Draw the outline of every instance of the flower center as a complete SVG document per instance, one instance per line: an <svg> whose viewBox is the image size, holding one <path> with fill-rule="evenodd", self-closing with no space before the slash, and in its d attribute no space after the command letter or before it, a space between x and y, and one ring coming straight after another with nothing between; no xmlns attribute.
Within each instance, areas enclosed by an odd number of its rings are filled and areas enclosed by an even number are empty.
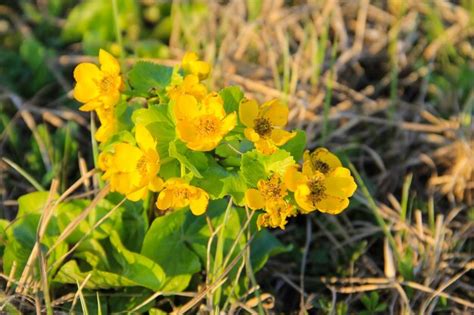
<svg viewBox="0 0 474 315"><path fill-rule="evenodd" d="M189 199L189 193L190 193L188 189L184 188L176 188L174 191L175 198L182 200L185 200Z"/></svg>
<svg viewBox="0 0 474 315"><path fill-rule="evenodd" d="M270 120L267 118L262 117L254 120L255 127L254 128L254 129L259 136L263 137L267 137L271 135L272 127Z"/></svg>
<svg viewBox="0 0 474 315"><path fill-rule="evenodd" d="M148 172L147 164L147 160L145 156L143 156L138 160L136 168L139 174L143 176L143 177L147 177L146 176Z"/></svg>
<svg viewBox="0 0 474 315"><path fill-rule="evenodd" d="M320 201L321 201L324 196L326 188L325 187L323 183L324 178L321 176L315 176L309 180L308 184L309 190L310 188L310 193L308 197L309 199L313 204L313 205Z"/></svg>
<svg viewBox="0 0 474 315"><path fill-rule="evenodd" d="M107 93L108 92L112 89L114 81L112 77L110 76L104 76L100 82L100 88L103 93Z"/></svg>
<svg viewBox="0 0 474 315"><path fill-rule="evenodd" d="M208 136L214 135L219 132L220 126L220 122L216 117L210 115L199 118L198 125L198 131L201 135Z"/></svg>
<svg viewBox="0 0 474 315"><path fill-rule="evenodd" d="M272 178L264 182L264 183L261 188L262 193L265 197L265 199L278 199L283 198L286 194L285 188L283 187L279 178L275 176L272 177Z"/></svg>
<svg viewBox="0 0 474 315"><path fill-rule="evenodd" d="M312 165L314 170L318 171L324 174L326 174L329 172L330 168L330 166L326 163L320 160L313 158L312 161Z"/></svg>

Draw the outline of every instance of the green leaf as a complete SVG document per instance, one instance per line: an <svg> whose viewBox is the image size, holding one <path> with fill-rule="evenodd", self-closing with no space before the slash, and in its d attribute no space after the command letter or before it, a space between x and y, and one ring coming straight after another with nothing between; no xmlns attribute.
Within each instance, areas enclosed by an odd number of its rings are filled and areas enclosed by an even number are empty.
<svg viewBox="0 0 474 315"><path fill-rule="evenodd" d="M15 277L19 277L23 270L30 255L36 240L36 234L40 218L40 214L36 213L30 213L23 216L12 224L6 233L8 241L5 247L3 258L3 269L5 273L10 274L13 264L16 263L16 268ZM41 242L42 250L47 251L56 242L59 231L56 219L52 217L46 229L46 231ZM47 264L50 266L63 255L67 252L67 245L64 243L60 243L52 252L48 259ZM53 269L51 272L52 275L57 270Z"/></svg>
<svg viewBox="0 0 474 315"><path fill-rule="evenodd" d="M145 256L151 259L162 267L166 276L166 280L162 290L167 291L182 291L187 287L193 274L197 272L201 269L201 265L197 256L186 244L186 240L184 236L184 223L186 219L186 214L190 211L187 209L182 209L156 219L152 224L145 237L141 253Z"/></svg>
<svg viewBox="0 0 474 315"><path fill-rule="evenodd" d="M242 154L241 165L241 171L244 178L248 185L255 187L260 179L268 178L273 173L277 173L283 176L287 167L294 164L295 162L292 156L287 151L279 150L271 155L265 155L255 150Z"/></svg>
<svg viewBox="0 0 474 315"><path fill-rule="evenodd" d="M281 149L289 152L293 157L295 161L299 161L302 157L305 149L306 147L306 134L304 131L300 130L296 130L297 134L284 145L281 148Z"/></svg>
<svg viewBox="0 0 474 315"><path fill-rule="evenodd" d="M192 184L202 188L209 193L211 199L220 199L227 195L232 196L235 204L239 205L243 205L244 201L244 196L247 186L244 179L241 174L234 171L229 171L214 161L212 161L207 169L202 174L202 178L193 178Z"/></svg>
<svg viewBox="0 0 474 315"><path fill-rule="evenodd" d="M49 192L33 192L22 196L18 198L18 202L19 206L17 217L19 218L27 214L32 213L41 213L43 209L48 198Z"/></svg>
<svg viewBox="0 0 474 315"><path fill-rule="evenodd" d="M174 141L176 137L174 124L168 114L167 106L163 105L153 105L148 108L136 110L133 114L132 119L135 124L141 124L147 127L150 132L157 142L157 149L160 155L160 158L163 159L169 156L169 148L170 142Z"/></svg>
<svg viewBox="0 0 474 315"><path fill-rule="evenodd" d="M224 106L226 113L230 113L235 112L238 114L239 104L241 100L244 96L244 94L240 88L241 87L235 86L230 86L221 90L219 93L222 98L224 102Z"/></svg>
<svg viewBox="0 0 474 315"><path fill-rule="evenodd" d="M112 232L110 239L110 246L106 247L106 250L113 255L114 262L109 270L104 270L94 269L86 271L81 271L76 261L74 260L67 262L59 271L54 280L61 283L82 283L90 272L92 275L85 287L91 289L103 289L127 286L141 286L156 291L161 289L165 276L161 267L150 259L140 254L127 250L123 244L117 232Z"/></svg>
<svg viewBox="0 0 474 315"><path fill-rule="evenodd" d="M142 96L147 96L152 89L163 89L168 86L171 81L173 70L173 68L168 67L154 63L150 62L142 61L138 61L133 67L130 71L128 77L130 85L135 94Z"/></svg>
<svg viewBox="0 0 474 315"><path fill-rule="evenodd" d="M184 143L179 140L175 140L174 142L170 142L169 147L169 156L174 158L184 165L187 169L191 171L195 177L202 178L200 170L206 170L208 167L208 163L206 155L202 152L193 151L188 149Z"/></svg>
<svg viewBox="0 0 474 315"><path fill-rule="evenodd" d="M267 178L267 174L262 160L262 155L255 150L243 154L241 161L241 173L244 179L248 185L252 187L256 187L259 180Z"/></svg>

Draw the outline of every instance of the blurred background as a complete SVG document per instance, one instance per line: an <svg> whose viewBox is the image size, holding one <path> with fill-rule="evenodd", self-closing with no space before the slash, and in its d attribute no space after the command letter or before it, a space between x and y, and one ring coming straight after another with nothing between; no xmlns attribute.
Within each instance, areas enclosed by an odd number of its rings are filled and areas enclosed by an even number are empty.
<svg viewBox="0 0 474 315"><path fill-rule="evenodd" d="M303 0L256 0L202 1L116 0L117 11L111 1L69 0L3 1L0 5L0 209L8 220L15 217L17 196L36 189L48 188L53 178L60 178L63 191L82 173L93 167L89 116L77 110L78 104L72 100L72 70L79 62L95 60L100 47L116 55L123 54L128 65L143 57L167 65L178 64L185 51L194 51L213 64L213 74L208 82L210 88L217 89L227 85L240 85L247 96L263 101L278 97L290 105L290 126L306 130L309 148L325 146L336 152L352 169L360 187L348 210L338 217L317 214L291 221L286 230L274 232L292 250L271 260L257 276L257 280L268 297L267 306L284 313L305 309L320 313L344 314L356 312L362 314L415 312L423 314L433 312L460 313L473 311L474 161L473 121L474 95L474 1L412 0L371 1Z"/></svg>

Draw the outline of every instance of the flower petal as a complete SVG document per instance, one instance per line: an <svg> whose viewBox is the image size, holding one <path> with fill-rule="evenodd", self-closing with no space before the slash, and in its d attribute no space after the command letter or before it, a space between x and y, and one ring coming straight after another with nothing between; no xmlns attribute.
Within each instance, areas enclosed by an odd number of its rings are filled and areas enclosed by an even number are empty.
<svg viewBox="0 0 474 315"><path fill-rule="evenodd" d="M250 128L246 128L244 131L244 134L246 138L250 141L255 142L259 140L260 138L260 136L256 133L254 129Z"/></svg>
<svg viewBox="0 0 474 315"><path fill-rule="evenodd" d="M161 191L156 202L156 205L158 209L163 210L169 209L169 208L173 207L173 196L172 192L167 189L166 189L162 191Z"/></svg>
<svg viewBox="0 0 474 315"><path fill-rule="evenodd" d="M258 190L254 189L248 189L245 193L245 197L246 203L248 207L254 210L259 209L261 209L265 207L265 200L263 196Z"/></svg>
<svg viewBox="0 0 474 315"><path fill-rule="evenodd" d="M271 138L274 143L278 146L284 145L287 141L294 137L297 134L294 132L289 132L285 130L281 129L273 129L271 134Z"/></svg>
<svg viewBox="0 0 474 315"><path fill-rule="evenodd" d="M140 149L141 149L146 152L147 151L151 150L156 151L156 142L147 128L143 125L138 124L140 125L136 125L135 130L135 138Z"/></svg>
<svg viewBox="0 0 474 315"><path fill-rule="evenodd" d="M121 172L132 172L136 170L136 166L138 162L143 155L141 150L135 146L128 143L119 143L114 146L115 152L113 156L114 167Z"/></svg>
<svg viewBox="0 0 474 315"><path fill-rule="evenodd" d="M149 190L153 191L154 192L158 192L162 190L164 185L164 182L162 178L157 176L150 181L148 186Z"/></svg>
<svg viewBox="0 0 474 315"><path fill-rule="evenodd" d="M288 167L284 175L284 182L287 187L290 191L295 192L298 186L304 184L306 180L306 177L300 172L298 172L296 166L292 166Z"/></svg>
<svg viewBox="0 0 474 315"><path fill-rule="evenodd" d="M299 185L296 190L294 195L297 203L300 208L305 212L311 212L315 210L315 208L313 204L309 201L308 196L310 194L310 190L308 186L306 185Z"/></svg>
<svg viewBox="0 0 474 315"><path fill-rule="evenodd" d="M208 204L209 197L207 193L203 190L199 188L196 188L196 198L192 198L190 201L190 206L191 212L195 215L201 215L206 212L206 211Z"/></svg>
<svg viewBox="0 0 474 315"><path fill-rule="evenodd" d="M332 196L327 195L327 196L317 203L316 206L319 211L326 213L333 214L333 215L341 213L342 211L348 207L349 203L349 199L347 198L340 198Z"/></svg>
<svg viewBox="0 0 474 315"><path fill-rule="evenodd" d="M351 197L354 193L357 187L357 186L352 176L329 176L325 178L324 184L326 188L326 194L340 198L344 198Z"/></svg>
<svg viewBox="0 0 474 315"><path fill-rule="evenodd" d="M259 140L255 142L255 148L260 152L265 155L269 155L274 153L275 151L276 153L277 148L273 143L273 142L268 139L266 139L260 138Z"/></svg>
<svg viewBox="0 0 474 315"><path fill-rule="evenodd" d="M132 201L138 201L145 198L148 191L147 187L145 186L134 190L126 195L126 198Z"/></svg>
<svg viewBox="0 0 474 315"><path fill-rule="evenodd" d="M261 112L263 117L268 118L273 126L283 127L287 124L289 111L288 107L277 99L275 99L270 101L263 104L261 108Z"/></svg>
<svg viewBox="0 0 474 315"><path fill-rule="evenodd" d="M259 110L258 104L255 100L245 99L245 98L241 100L239 107L239 118L240 120L246 127L253 128L255 124L254 122L255 120L258 116Z"/></svg>
<svg viewBox="0 0 474 315"><path fill-rule="evenodd" d="M222 132L222 136L226 135L228 133L235 128L237 122L236 113L234 112L226 116L222 121L222 128L221 126Z"/></svg>
<svg viewBox="0 0 474 315"><path fill-rule="evenodd" d="M199 110L197 101L195 97L190 95L185 94L179 96L174 103L173 110L176 120L182 120L187 119L191 120L199 115Z"/></svg>
<svg viewBox="0 0 474 315"><path fill-rule="evenodd" d="M109 53L106 51L100 48L99 53L99 61L101 65L101 70L106 73L112 75L119 75L120 71L120 66L118 60Z"/></svg>

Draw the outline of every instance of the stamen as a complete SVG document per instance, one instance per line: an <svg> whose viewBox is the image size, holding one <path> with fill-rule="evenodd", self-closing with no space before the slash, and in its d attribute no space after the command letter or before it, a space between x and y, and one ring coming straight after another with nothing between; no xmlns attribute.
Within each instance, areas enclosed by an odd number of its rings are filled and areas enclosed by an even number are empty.
<svg viewBox="0 0 474 315"><path fill-rule="evenodd" d="M312 165L314 170L321 172L321 173L326 174L329 172L330 168L330 166L326 163L318 159L312 158Z"/></svg>
<svg viewBox="0 0 474 315"><path fill-rule="evenodd" d="M271 122L266 118L262 117L254 120L255 127L254 128L254 129L259 136L263 137L267 137L271 135L272 127Z"/></svg>
<svg viewBox="0 0 474 315"><path fill-rule="evenodd" d="M323 183L324 178L321 176L316 176L312 178L308 181L308 186L310 190L310 195L308 196L309 200L313 203L313 205L322 200L325 194L326 189Z"/></svg>

